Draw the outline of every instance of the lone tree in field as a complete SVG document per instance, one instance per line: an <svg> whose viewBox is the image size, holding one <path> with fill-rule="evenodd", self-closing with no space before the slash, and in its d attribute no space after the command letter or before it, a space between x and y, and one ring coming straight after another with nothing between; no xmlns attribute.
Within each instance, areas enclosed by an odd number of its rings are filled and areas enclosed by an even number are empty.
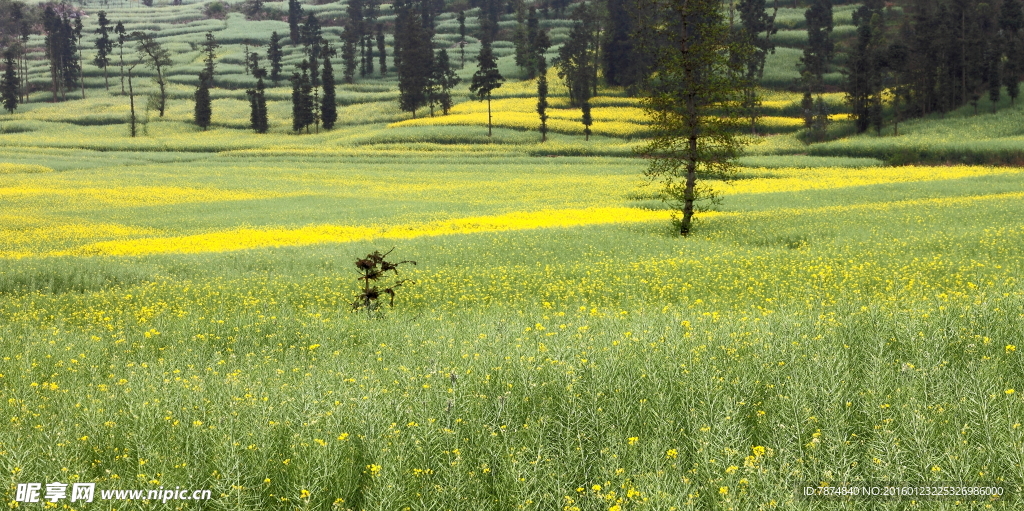
<svg viewBox="0 0 1024 511"><path fill-rule="evenodd" d="M211 121L212 113L210 90L210 83L212 76L205 70L199 73L199 83L194 96L195 101L194 118L195 123L205 131L209 126Z"/></svg>
<svg viewBox="0 0 1024 511"><path fill-rule="evenodd" d="M137 50L142 60L156 72L155 80L159 88L159 94L157 105L160 117L163 117L165 112L167 95L166 88L166 80L164 74L164 69L172 63L169 52L165 49L150 35L143 32L134 32L133 35L138 41Z"/></svg>
<svg viewBox="0 0 1024 511"><path fill-rule="evenodd" d="M208 78L212 86L212 80L215 75L215 68L216 50L221 46L217 42L212 32L207 32L202 47L201 53L205 55L204 59L205 71L208 75Z"/></svg>
<svg viewBox="0 0 1024 511"><path fill-rule="evenodd" d="M654 137L639 151L651 158L645 176L661 184L663 196L682 214L675 219L681 235L688 236L691 231L695 207L704 201L715 201L716 193L701 181L710 178L729 178L735 171L734 160L741 146L736 134L740 124L738 106L744 95L744 63L752 50L749 42L737 41L732 35L723 15L720 0L641 0L654 19L644 19L641 42L648 47L657 64L658 74L648 79L644 89L643 106L653 121Z"/></svg>
<svg viewBox="0 0 1024 511"><path fill-rule="evenodd" d="M95 45L97 52L93 62L98 67L104 70L105 89L109 90L109 83L107 69L110 63L110 55L113 49L113 42L110 36L110 21L107 19L105 11L98 12L98 22L99 28L94 32L100 36L95 40Z"/></svg>
<svg viewBox="0 0 1024 511"><path fill-rule="evenodd" d="M501 87L504 80L497 67L490 40L486 39L482 39L482 46L477 58L478 62L478 69L474 74L470 86L470 91L476 94L479 100L487 99L488 107L488 137L492 136L492 123L491 100L492 91Z"/></svg>
<svg viewBox="0 0 1024 511"><path fill-rule="evenodd" d="M4 53L5 70L0 83L0 101L2 101L3 108L12 114L17 107L19 102L19 95L20 81L16 71L15 54L13 49L9 48Z"/></svg>

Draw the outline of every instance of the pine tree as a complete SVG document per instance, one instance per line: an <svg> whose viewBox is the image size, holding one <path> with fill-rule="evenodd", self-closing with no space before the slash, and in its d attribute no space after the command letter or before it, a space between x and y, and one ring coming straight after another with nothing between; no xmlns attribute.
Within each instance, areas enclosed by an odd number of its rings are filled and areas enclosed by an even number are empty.
<svg viewBox="0 0 1024 511"><path fill-rule="evenodd" d="M288 22L290 31L289 35L292 43L294 46L300 42L300 35L299 24L302 18L303 12L300 1L298 0L288 0Z"/></svg>
<svg viewBox="0 0 1024 511"><path fill-rule="evenodd" d="M539 130L542 136L541 142L545 142L548 130L547 123L548 118L547 109L549 105L547 100L548 90L547 69L546 58L542 53L539 57L537 66L538 78L538 94L537 111L540 121L540 125ZM543 35L545 32L541 32Z"/></svg>
<svg viewBox="0 0 1024 511"><path fill-rule="evenodd" d="M760 112L760 98L757 92L757 86L763 76L765 62L769 53L774 53L774 44L770 38L777 32L775 21L778 10L778 0L774 0L774 10L768 15L766 0L740 0L737 6L741 20L740 41L753 50L746 54L745 64L746 68L745 82L745 90L743 105L749 119L752 133L756 133L756 120Z"/></svg>
<svg viewBox="0 0 1024 511"><path fill-rule="evenodd" d="M83 26L80 16L76 16L75 19L73 31L73 35L77 52L77 69L78 81L81 87L82 99L86 98L85 92L84 75L84 59L82 54L81 41Z"/></svg>
<svg viewBox="0 0 1024 511"><path fill-rule="evenodd" d="M459 32L460 37L459 41L460 53L460 69L464 68L465 62L466 31L466 27L465 23L466 19L464 10L460 10L458 14Z"/></svg>
<svg viewBox="0 0 1024 511"><path fill-rule="evenodd" d="M267 59L270 65L270 78L275 85L280 79L280 75L282 68L282 64L283 52L280 43L280 37L276 31L274 31L271 36L267 51Z"/></svg>
<svg viewBox="0 0 1024 511"><path fill-rule="evenodd" d="M319 21L313 13L310 13L301 31L301 36L309 67L311 86L315 87L319 86L319 63L322 41L323 43L322 30Z"/></svg>
<svg viewBox="0 0 1024 511"><path fill-rule="evenodd" d="M742 142L736 137L740 119L736 106L744 96L743 57L751 51L749 42L737 41L725 21L720 0L650 0L653 16L641 18L642 28L654 40L677 42L650 48L659 79L647 81L643 105L653 121L654 137L641 151L649 157L649 166L645 173L649 179L662 185L662 192L682 216L675 221L682 236L691 234L694 211L704 201L715 201L715 193L702 182L710 178L726 179L735 174L734 160Z"/></svg>
<svg viewBox="0 0 1024 511"><path fill-rule="evenodd" d="M800 64L802 77L808 90L815 91L823 90L823 77L833 56L834 50L834 44L831 40L831 34L834 26L832 5L831 0L813 0L812 4L805 12L805 18L807 26L808 44L804 49Z"/></svg>
<svg viewBox="0 0 1024 511"><path fill-rule="evenodd" d="M863 4L855 13L854 21L857 26L857 37L847 62L847 95L855 117L855 125L858 132L863 132L873 125L880 127L882 78L879 64L880 38L879 29L883 26L881 22L881 6L876 2Z"/></svg>
<svg viewBox="0 0 1024 511"><path fill-rule="evenodd" d="M537 76L538 54L547 50L547 46L542 50L538 50L539 22L535 6L531 6L528 11L526 27L526 36L528 51L526 66L527 78L532 79Z"/></svg>
<svg viewBox="0 0 1024 511"><path fill-rule="evenodd" d="M404 14L400 13L403 18L402 31L396 31L396 41L401 52L396 51L397 68L399 80L399 100L401 110L411 112L414 118L417 109L428 103L427 90L433 63L433 52L431 48L430 35L422 26L420 14L406 10Z"/></svg>
<svg viewBox="0 0 1024 511"><path fill-rule="evenodd" d="M590 126L592 125L593 121L591 113L591 105L589 99L588 99L583 102L581 109L582 111L582 117L581 121L584 127L585 140L589 141L589 137L592 133Z"/></svg>
<svg viewBox="0 0 1024 511"><path fill-rule="evenodd" d="M60 28L60 20L56 13L51 6L46 6L43 13L42 20L45 37L45 51L49 64L52 98L52 102L57 102L58 98L58 86L62 82L60 74L60 47L61 45L59 36Z"/></svg>
<svg viewBox="0 0 1024 511"><path fill-rule="evenodd" d="M529 39L527 35L527 27L524 21L520 20L517 24L513 34L514 58L514 62L527 78L532 78L532 74L529 70L531 58L531 47Z"/></svg>
<svg viewBox="0 0 1024 511"><path fill-rule="evenodd" d="M194 122L205 131L210 126L212 114L212 108L210 92L210 84L212 77L206 69L199 73L199 83L196 91L194 95L195 102L194 117Z"/></svg>
<svg viewBox="0 0 1024 511"><path fill-rule="evenodd" d="M118 21L115 27L114 31L117 35L117 43L119 51L120 67L120 75L121 89L122 95L125 91L124 55L123 46L128 39L127 32L122 22Z"/></svg>
<svg viewBox="0 0 1024 511"><path fill-rule="evenodd" d="M250 117L251 127L255 132L261 134L266 133L269 129L265 95L265 84L263 79L266 74L266 69L258 67L253 71L257 79L256 88L247 90L247 95L250 101L251 113Z"/></svg>
<svg viewBox="0 0 1024 511"><path fill-rule="evenodd" d="M640 80L640 55L636 48L635 25L635 19L639 5L636 0L608 0L607 4L609 25L606 31L606 38L603 49L603 72L605 79L609 85L630 87L635 88Z"/></svg>
<svg viewBox="0 0 1024 511"><path fill-rule="evenodd" d="M349 84L353 83L357 65L356 62L356 54L355 47L357 39L355 31L350 24L346 26L342 36L343 43L342 48L342 52L343 74L345 82Z"/></svg>
<svg viewBox="0 0 1024 511"><path fill-rule="evenodd" d="M215 68L216 50L221 46L217 42L212 32L207 32L203 43L201 53L204 54L204 71L207 76L207 80L212 85L215 74Z"/></svg>
<svg viewBox="0 0 1024 511"><path fill-rule="evenodd" d="M294 73L292 78L293 88L292 92L293 120L293 131L297 132L305 128L308 134L309 128L313 121L313 111L312 88L309 75L309 63L304 59L299 65L299 69Z"/></svg>
<svg viewBox="0 0 1024 511"><path fill-rule="evenodd" d="M429 101L431 109L431 116L433 116L435 106L439 106L442 110L443 114L447 115L453 105L451 91L461 80L454 71L451 66L449 55L445 49L440 49L434 59L428 88L429 92Z"/></svg>
<svg viewBox="0 0 1024 511"><path fill-rule="evenodd" d="M497 67L497 65L489 39L483 39L480 52L477 57L478 65L478 70L474 73L470 87L470 91L476 94L479 100L487 99L488 107L488 137L492 136L492 124L491 97L493 90L501 87L504 80Z"/></svg>
<svg viewBox="0 0 1024 511"><path fill-rule="evenodd" d="M16 71L16 67L15 54L13 48L8 48L4 53L5 70L0 83L0 101L3 105L3 108L12 114L19 104L19 97L20 81Z"/></svg>
<svg viewBox="0 0 1024 511"><path fill-rule="evenodd" d="M98 22L99 28L94 32L100 36L95 40L95 45L97 52L93 62L98 67L104 70L105 89L109 90L109 83L107 69L110 62L110 55L113 49L113 43L110 34L110 22L107 18L105 11L98 12Z"/></svg>
<svg viewBox="0 0 1024 511"><path fill-rule="evenodd" d="M592 66L593 62L590 56L589 37L589 30L583 22L577 21L570 30L568 40L562 45L555 63L558 68L558 75L565 83L569 93L570 104L579 107L592 96L592 87L591 82L593 75Z"/></svg>
<svg viewBox="0 0 1024 511"><path fill-rule="evenodd" d="M385 36L383 30L383 24L378 22L377 27L376 40L379 57L380 76L383 77L387 74L386 57Z"/></svg>
<svg viewBox="0 0 1024 511"><path fill-rule="evenodd" d="M320 110L324 129L328 130L332 129L337 120L337 111L335 85L335 81L331 57L334 53L333 49L328 46L324 50L323 67L323 76L322 80L323 96Z"/></svg>
<svg viewBox="0 0 1024 511"><path fill-rule="evenodd" d="M1013 105L1020 92L1020 85L1019 80L1022 69L1021 65L1022 53L1022 37L1021 33L1024 28L1024 13L1020 0L1003 0L999 20L1003 46L1002 51L1005 61L1002 76L1002 82Z"/></svg>

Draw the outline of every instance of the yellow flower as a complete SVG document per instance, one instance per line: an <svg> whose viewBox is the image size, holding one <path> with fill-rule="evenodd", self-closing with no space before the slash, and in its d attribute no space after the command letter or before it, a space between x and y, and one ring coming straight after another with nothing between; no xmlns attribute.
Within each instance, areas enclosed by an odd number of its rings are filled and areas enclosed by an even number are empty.
<svg viewBox="0 0 1024 511"><path fill-rule="evenodd" d="M719 494L723 495L727 495L729 490L728 491L728 487L724 486L719 488Z"/></svg>
<svg viewBox="0 0 1024 511"><path fill-rule="evenodd" d="M754 455L757 457L763 456L766 452L766 448L762 446L754 446L752 449Z"/></svg>
<svg viewBox="0 0 1024 511"><path fill-rule="evenodd" d="M678 455L678 451L675 449L669 449L666 453L666 458L669 459L675 459Z"/></svg>
<svg viewBox="0 0 1024 511"><path fill-rule="evenodd" d="M300 497L301 499L305 499L309 498L310 494L310 493L308 490L304 489L300 491Z"/></svg>
<svg viewBox="0 0 1024 511"><path fill-rule="evenodd" d="M1006 353L1010 353L1015 351L1016 350L1016 346L1011 344L1012 345L1006 345L1005 350Z"/></svg>
<svg viewBox="0 0 1024 511"><path fill-rule="evenodd" d="M1016 390L1011 388L1009 389L1004 390L1005 394L1010 395L1014 393L1015 391Z"/></svg>
<svg viewBox="0 0 1024 511"><path fill-rule="evenodd" d="M736 472L738 470L738 466L732 465L734 466L730 466L724 471L728 474L732 474Z"/></svg>
<svg viewBox="0 0 1024 511"><path fill-rule="evenodd" d="M345 441L348 439L349 435L346 431L345 433L342 433L336 438L340 441Z"/></svg>
<svg viewBox="0 0 1024 511"><path fill-rule="evenodd" d="M635 445L638 441L638 437L629 437L628 440L628 444L632 446L633 445Z"/></svg>

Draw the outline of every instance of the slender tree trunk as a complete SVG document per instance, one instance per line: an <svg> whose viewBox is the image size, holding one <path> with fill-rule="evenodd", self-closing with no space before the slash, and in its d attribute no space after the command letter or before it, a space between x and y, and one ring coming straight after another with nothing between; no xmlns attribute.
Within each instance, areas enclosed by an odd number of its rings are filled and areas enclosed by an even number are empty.
<svg viewBox="0 0 1024 511"><path fill-rule="evenodd" d="M123 51L123 45L120 45L120 76L121 88L122 94L125 93L124 66Z"/></svg>
<svg viewBox="0 0 1024 511"><path fill-rule="evenodd" d="M158 67L157 71L158 75L158 84L160 89L161 99L160 97L159 116L163 118L166 104L166 93L165 89L166 85L164 80L162 77L162 72Z"/></svg>
<svg viewBox="0 0 1024 511"><path fill-rule="evenodd" d="M104 66L104 71L105 87L109 92L109 88L108 71L107 66Z"/></svg>
<svg viewBox="0 0 1024 511"><path fill-rule="evenodd" d="M488 136L491 137L492 135L492 120L491 105L491 101L490 94L488 94Z"/></svg>
<svg viewBox="0 0 1024 511"><path fill-rule="evenodd" d="M79 39L79 59L80 69L79 76L81 88L82 95L82 99L86 99L85 93L84 74L84 62L82 57L81 44L81 39Z"/></svg>
<svg viewBox="0 0 1024 511"><path fill-rule="evenodd" d="M131 72L129 71L128 77L129 93L130 98L131 126L131 136L132 138L136 137L136 117L134 105L134 95L133 91L132 82Z"/></svg>

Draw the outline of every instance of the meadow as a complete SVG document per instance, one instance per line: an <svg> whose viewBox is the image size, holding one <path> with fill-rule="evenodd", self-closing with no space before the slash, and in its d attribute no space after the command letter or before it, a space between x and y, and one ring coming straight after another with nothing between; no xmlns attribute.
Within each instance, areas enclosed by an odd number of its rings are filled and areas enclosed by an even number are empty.
<svg viewBox="0 0 1024 511"><path fill-rule="evenodd" d="M61 509L606 510L1014 509L1024 501L1024 358L1024 209L1024 171L1004 164L1016 156L1022 107L1005 104L900 125L901 137L869 134L807 145L800 140L799 93L765 89L764 116L731 183L717 183L726 201L699 216L694 236L674 236L667 207L641 175L646 163L632 152L650 128L638 102L620 90L605 89L594 102L594 135L587 141L554 73L552 132L543 144L535 130L531 82L517 81L510 47L497 48L510 81L496 92L494 137L486 137L486 105L471 99L463 83L450 116L399 112L393 75L339 88L339 124L329 132L290 134L288 88L270 89L271 134L250 133L242 72L220 74L211 129L203 133L190 122L194 43L215 24L226 42L222 62L241 57L243 37L288 27L277 21L204 20L200 4L158 5L155 9L108 6L113 18L164 31L182 65L165 118L147 113L141 137L128 137L126 97L102 89L102 76L87 67L87 99L50 104L42 91L13 114L0 114L0 418L0 492L9 508L33 508L13 498L19 482L94 482L98 489L210 488L210 503L130 501L45 505ZM847 482L1000 485L1008 490L1002 498L860 500L803 498L796 487ZM375 315L351 308L358 292L356 258L391 249L402 265L395 306ZM848 127L841 93L830 93L837 133ZM801 28L794 8L781 12L790 31ZM842 7L836 23L847 27L850 8ZM564 35L564 20L544 21ZM329 14L338 4L309 6ZM771 76L790 76L777 62ZM448 18L439 39L455 30Z"/></svg>

